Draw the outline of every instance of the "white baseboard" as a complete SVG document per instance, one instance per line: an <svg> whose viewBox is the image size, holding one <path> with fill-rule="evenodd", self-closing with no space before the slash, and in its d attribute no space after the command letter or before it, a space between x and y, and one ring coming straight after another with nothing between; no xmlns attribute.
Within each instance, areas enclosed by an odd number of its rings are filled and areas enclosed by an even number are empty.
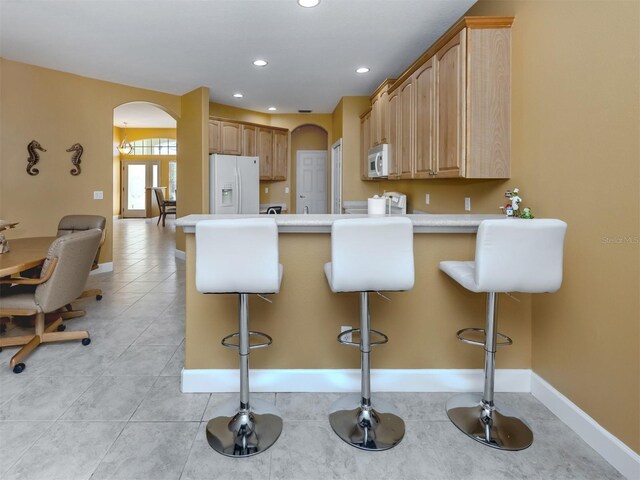
<svg viewBox="0 0 640 480"><path fill-rule="evenodd" d="M90 275L94 275L96 274L112 272L113 270L113 262L104 262L106 263L102 263L98 264L98 268L90 271Z"/></svg>
<svg viewBox="0 0 640 480"><path fill-rule="evenodd" d="M531 393L565 423L589 445L622 474L629 479L640 479L640 456L599 424L591 417L551 385L534 372L531 372Z"/></svg>
<svg viewBox="0 0 640 480"><path fill-rule="evenodd" d="M186 261L186 253L183 251L176 249L175 250L175 257L178 259Z"/></svg>
<svg viewBox="0 0 640 480"><path fill-rule="evenodd" d="M482 391L484 379L483 371L474 369L372 369L371 374L372 391L380 392L453 392ZM360 388L360 369L251 369L250 374L251 390L255 392L357 392ZM182 369L182 389L183 393L224 392L238 392L238 369ZM499 392L530 392L530 370L506 369L496 369L495 389Z"/></svg>

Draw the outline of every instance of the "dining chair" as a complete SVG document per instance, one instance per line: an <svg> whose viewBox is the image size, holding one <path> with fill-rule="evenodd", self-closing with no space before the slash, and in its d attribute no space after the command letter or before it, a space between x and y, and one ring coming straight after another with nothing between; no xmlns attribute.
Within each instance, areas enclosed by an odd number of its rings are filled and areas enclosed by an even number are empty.
<svg viewBox="0 0 640 480"><path fill-rule="evenodd" d="M102 235L98 249L92 264L91 271L100 268L98 263L101 249L106 237L106 217L95 215L79 215L75 214L62 217L58 224L57 237L77 232L93 229L101 229ZM84 316L86 313L83 309L74 310L71 304L65 306L66 311L62 312L62 316L63 320ZM95 297L99 302L104 297L101 288L85 289L76 300L84 298Z"/></svg>
<svg viewBox="0 0 640 480"><path fill-rule="evenodd" d="M4 337L0 338L0 347L23 345L10 361L10 366L15 373L21 373L25 368L24 359L36 348L43 343L73 340L82 340L83 345L87 345L91 342L88 331L77 331L63 332L62 315L45 328L45 314L57 312L80 296L83 290L102 237L102 233L98 228L61 236L54 240L50 247L39 277L35 278L16 278L0 279L0 283L12 285L10 289L3 290L0 299L0 316L26 316L35 315L35 334Z"/></svg>
<svg viewBox="0 0 640 480"><path fill-rule="evenodd" d="M157 224L159 225L161 219L163 227L165 226L165 220L167 214L172 214L176 215L177 211L176 200L165 200L163 188L155 187L152 189L154 190L160 213L159 215Z"/></svg>

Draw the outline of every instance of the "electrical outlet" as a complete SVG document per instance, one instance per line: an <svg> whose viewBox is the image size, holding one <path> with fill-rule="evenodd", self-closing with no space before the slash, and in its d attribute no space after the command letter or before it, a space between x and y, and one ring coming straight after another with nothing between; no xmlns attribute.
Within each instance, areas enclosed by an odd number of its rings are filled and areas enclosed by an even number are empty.
<svg viewBox="0 0 640 480"><path fill-rule="evenodd" d="M269 193L269 188L267 187L264 188L264 193L267 194Z"/></svg>
<svg viewBox="0 0 640 480"><path fill-rule="evenodd" d="M290 191L288 186L286 186L284 191L286 195L287 193L288 195L289 191Z"/></svg>
<svg viewBox="0 0 640 480"><path fill-rule="evenodd" d="M104 198L103 195L103 191L94 191L93 194L93 199L96 200L101 200Z"/></svg>
<svg viewBox="0 0 640 480"><path fill-rule="evenodd" d="M471 201L470 197L465 197L465 211L471 211Z"/></svg>
<svg viewBox="0 0 640 480"><path fill-rule="evenodd" d="M350 326L342 326L341 325L340 330L341 333L348 330L350 330L353 328ZM352 342L352 335L351 333L349 334L344 336L343 339L345 341Z"/></svg>
<svg viewBox="0 0 640 480"><path fill-rule="evenodd" d="M430 195L431 194L427 193L425 195L425 204L428 205L430 204Z"/></svg>

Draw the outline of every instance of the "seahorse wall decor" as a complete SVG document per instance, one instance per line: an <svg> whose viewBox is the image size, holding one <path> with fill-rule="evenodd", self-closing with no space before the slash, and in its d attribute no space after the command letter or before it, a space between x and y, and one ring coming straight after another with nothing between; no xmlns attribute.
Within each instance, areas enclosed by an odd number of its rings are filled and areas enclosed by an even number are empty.
<svg viewBox="0 0 640 480"><path fill-rule="evenodd" d="M32 176L38 175L39 171L38 169L33 167L40 161L40 156L37 151L47 152L36 140L33 140L28 144L27 149L29 156L27 160L28 164L26 168L27 173Z"/></svg>
<svg viewBox="0 0 640 480"><path fill-rule="evenodd" d="M81 161L81 157L83 153L83 146L79 143L74 143L70 148L65 151L70 152L74 152L71 157L71 161L74 166L74 168L70 170L71 175L76 176L81 173L81 169L80 165Z"/></svg>

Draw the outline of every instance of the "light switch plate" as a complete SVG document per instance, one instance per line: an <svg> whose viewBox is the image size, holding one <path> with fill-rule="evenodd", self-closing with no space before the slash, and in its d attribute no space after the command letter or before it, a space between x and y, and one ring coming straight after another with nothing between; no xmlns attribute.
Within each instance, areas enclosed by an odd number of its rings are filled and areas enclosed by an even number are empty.
<svg viewBox="0 0 640 480"><path fill-rule="evenodd" d="M93 199L96 200L102 200L103 198L103 191L94 191L93 194Z"/></svg>
<svg viewBox="0 0 640 480"><path fill-rule="evenodd" d="M266 187L265 186L264 191L265 194L269 193L269 189L270 188Z"/></svg>
<svg viewBox="0 0 640 480"><path fill-rule="evenodd" d="M430 195L431 194L427 193L425 195L425 204L428 205L430 204Z"/></svg>
<svg viewBox="0 0 640 480"><path fill-rule="evenodd" d="M471 201L470 197L465 197L465 211L471 211Z"/></svg>
<svg viewBox="0 0 640 480"><path fill-rule="evenodd" d="M285 188L285 194L288 194L289 192L290 191L288 186L286 187Z"/></svg>

